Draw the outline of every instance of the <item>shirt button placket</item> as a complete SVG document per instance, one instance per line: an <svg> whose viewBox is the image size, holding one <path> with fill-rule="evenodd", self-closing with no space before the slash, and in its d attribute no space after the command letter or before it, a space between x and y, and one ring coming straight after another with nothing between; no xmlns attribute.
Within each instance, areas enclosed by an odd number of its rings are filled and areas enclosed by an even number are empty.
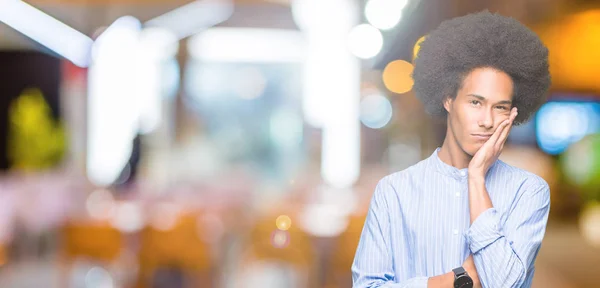
<svg viewBox="0 0 600 288"><path fill-rule="evenodd" d="M454 204L455 202L454 208L455 206L456 211L453 216L455 225L457 225L458 224L460 220L458 215L460 215L460 211L462 211L462 205L460 197L461 195L461 191L456 191L455 193ZM459 233L459 231L456 226L452 228L452 232L453 236L457 236ZM461 176L463 172L464 171L460 171ZM462 190L462 185L460 185L460 189Z"/></svg>

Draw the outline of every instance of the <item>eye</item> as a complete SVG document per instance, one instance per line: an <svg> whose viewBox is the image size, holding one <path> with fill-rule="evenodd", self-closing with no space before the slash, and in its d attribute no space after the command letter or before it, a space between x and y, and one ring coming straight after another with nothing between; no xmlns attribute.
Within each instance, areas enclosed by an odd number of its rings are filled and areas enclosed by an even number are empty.
<svg viewBox="0 0 600 288"><path fill-rule="evenodd" d="M474 106L478 106L482 103L478 100L472 100L471 99L470 104Z"/></svg>
<svg viewBox="0 0 600 288"><path fill-rule="evenodd" d="M506 111L507 110L509 110L507 106L498 106L495 108Z"/></svg>

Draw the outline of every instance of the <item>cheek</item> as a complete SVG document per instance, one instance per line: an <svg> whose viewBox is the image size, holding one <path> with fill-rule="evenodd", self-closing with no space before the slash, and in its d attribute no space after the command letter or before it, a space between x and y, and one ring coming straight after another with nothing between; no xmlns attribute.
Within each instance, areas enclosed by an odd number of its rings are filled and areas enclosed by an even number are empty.
<svg viewBox="0 0 600 288"><path fill-rule="evenodd" d="M493 131L495 131L505 120L509 119L509 116L503 115L498 115L495 119L494 128L493 126Z"/></svg>
<svg viewBox="0 0 600 288"><path fill-rule="evenodd" d="M457 139L458 140L462 142L468 141L471 129L468 127L472 127L473 125L470 121L470 119L463 117L454 117L452 125L453 126L452 128Z"/></svg>
<svg viewBox="0 0 600 288"><path fill-rule="evenodd" d="M462 128L462 129L465 133L469 133L473 128L478 126L478 121L476 116L475 113L464 113L464 116L459 119L459 122Z"/></svg>

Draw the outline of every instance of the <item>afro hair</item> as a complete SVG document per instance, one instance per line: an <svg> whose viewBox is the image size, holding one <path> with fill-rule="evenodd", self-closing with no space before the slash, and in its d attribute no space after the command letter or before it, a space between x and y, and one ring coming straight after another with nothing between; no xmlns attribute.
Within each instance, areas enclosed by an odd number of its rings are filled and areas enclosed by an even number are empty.
<svg viewBox="0 0 600 288"><path fill-rule="evenodd" d="M421 42L418 54L414 62L414 90L417 97L424 105L427 112L435 116L445 117L447 113L443 106L443 100L447 97L454 98L461 87L464 79L473 69L487 67L508 73L513 82L513 106L517 107L519 112L514 122L517 125L527 121L534 112L545 102L550 83L550 77L548 61L548 51L537 35L515 19L491 13L488 10L444 21Z"/></svg>

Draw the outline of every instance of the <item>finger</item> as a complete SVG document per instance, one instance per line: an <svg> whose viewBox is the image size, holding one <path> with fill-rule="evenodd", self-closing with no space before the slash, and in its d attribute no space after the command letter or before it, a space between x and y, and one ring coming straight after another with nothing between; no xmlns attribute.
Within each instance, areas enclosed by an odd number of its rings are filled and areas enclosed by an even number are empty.
<svg viewBox="0 0 600 288"><path fill-rule="evenodd" d="M492 143L492 145L495 145L500 137L500 136L509 122L509 119L506 119L497 127L495 131L490 138L489 140L488 138L488 142Z"/></svg>
<svg viewBox="0 0 600 288"><path fill-rule="evenodd" d="M496 129L488 141L486 142L495 147L497 147L498 140L500 139L500 136L507 126L516 116L516 107L513 107L510 112L509 118L502 122Z"/></svg>
<svg viewBox="0 0 600 288"><path fill-rule="evenodd" d="M511 112L511 114L509 118L508 123L504 128L497 142L497 146L498 150L502 150L504 143L505 143L510 132L515 119L518 113L517 112L516 108L514 108Z"/></svg>
<svg viewBox="0 0 600 288"><path fill-rule="evenodd" d="M503 147L504 143L505 143L510 132L512 127L513 122L516 116L516 111L515 113L511 113L511 115L507 121L509 121L508 122L503 129L497 141L496 146L500 151Z"/></svg>
<svg viewBox="0 0 600 288"><path fill-rule="evenodd" d="M516 118L518 114L518 111L516 107L513 107L511 110L509 118L512 121L510 122L514 122L514 121Z"/></svg>

